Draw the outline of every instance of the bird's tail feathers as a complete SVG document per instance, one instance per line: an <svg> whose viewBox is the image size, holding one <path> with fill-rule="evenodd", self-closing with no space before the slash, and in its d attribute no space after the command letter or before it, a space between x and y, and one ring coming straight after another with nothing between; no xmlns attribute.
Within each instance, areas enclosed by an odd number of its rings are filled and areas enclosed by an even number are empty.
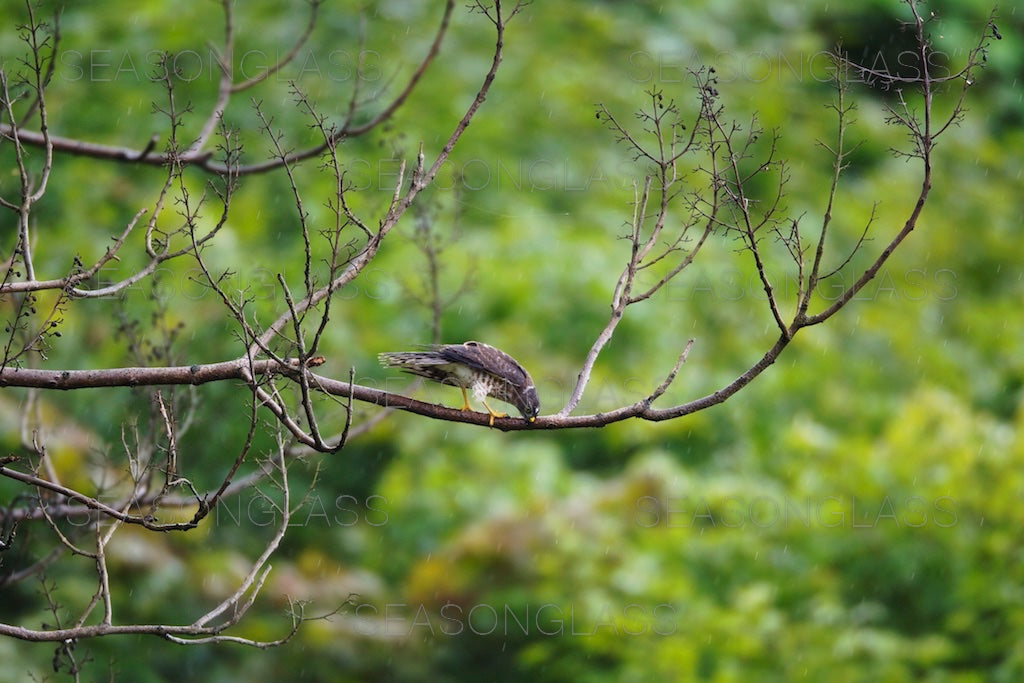
<svg viewBox="0 0 1024 683"><path fill-rule="evenodd" d="M426 351L422 352L387 352L378 354L378 358L382 366L387 367L393 367L406 368L416 366L433 365L444 364L449 362L438 354L432 351Z"/></svg>

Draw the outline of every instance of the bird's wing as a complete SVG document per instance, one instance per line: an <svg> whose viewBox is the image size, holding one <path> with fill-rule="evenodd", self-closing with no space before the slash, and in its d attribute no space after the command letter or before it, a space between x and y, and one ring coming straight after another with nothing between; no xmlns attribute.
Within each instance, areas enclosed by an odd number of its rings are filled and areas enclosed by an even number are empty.
<svg viewBox="0 0 1024 683"><path fill-rule="evenodd" d="M519 386L530 383L528 374L522 366L510 356L497 348L478 342L470 341L463 344L439 346L437 352L449 361L463 364L490 374Z"/></svg>

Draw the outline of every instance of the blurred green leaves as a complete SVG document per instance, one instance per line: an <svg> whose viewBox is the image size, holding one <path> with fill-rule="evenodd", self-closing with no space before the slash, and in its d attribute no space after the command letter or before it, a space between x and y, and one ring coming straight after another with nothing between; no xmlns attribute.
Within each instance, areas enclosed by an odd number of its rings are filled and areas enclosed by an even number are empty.
<svg viewBox="0 0 1024 683"><path fill-rule="evenodd" d="M297 488L311 487L246 633L272 639L288 631L287 599L310 600L309 613L328 613L353 594L353 604L328 620L308 623L288 646L269 652L173 647L157 640L88 643L97 668L228 681L242 672L251 680L637 680L1017 680L1024 672L1024 581L1021 321L1020 172L1020 46L995 44L965 121L939 145L935 187L921 226L847 311L807 333L762 377L724 406L667 424L623 424L588 433L499 433L394 414L336 456L310 457L293 465ZM623 235L639 169L593 115L597 103L628 113L657 85L686 107L698 104L681 77L699 59L720 66L723 102L744 125L755 111L790 165L787 205L812 226L822 213L831 160L816 142L835 137L821 55L841 40L847 49L897 49L899 3L879 1L842 9L834 3L606 3L532 4L512 25L497 85L432 192L438 230L452 235L442 285L454 293L471 267L474 285L441 316L443 341L478 338L511 351L536 377L545 413L562 407L586 350L606 318L613 281L628 254ZM689 336L697 342L666 402L697 397L723 386L759 357L773 336L755 272L723 238L662 297L632 309L598 366L583 409L597 412L639 399L660 382ZM56 134L140 147L155 131L146 57L163 50L197 60L182 92L201 112L215 94L207 44L221 34L215 5L109 4L109 20L83 5L62 12L63 50L49 99ZM182 538L126 532L110 550L124 619L190 620L234 585L246 557L270 532L267 508L255 496L232 501L223 515ZM434 7L383 2L358 19L327 7L296 73L276 77L261 99L295 147L309 134L284 81L292 76L331 115L341 117L360 53L376 99L415 67L437 18ZM221 304L182 263L118 301L82 301L69 311L63 342L51 349L53 367L108 367L131 355L111 321L132 321L146 332L185 323L172 348L178 363L220 361L242 350ZM376 367L375 353L430 342L431 318L404 290L423 267L411 218L391 236L369 271L338 296L325 349L327 374L404 391L410 384ZM345 142L343 154L371 207L385 202L398 160L445 138L481 79L490 44L481 18L459 13L439 62L385 132ZM37 218L58 249L40 267L57 271L102 249L158 187L162 172L64 157ZM299 282L302 247L287 180L274 174L245 179L226 229L205 256L220 269L228 269L262 316L281 303L275 275ZM903 224L918 181L912 166L888 154L904 137L882 121L886 94L859 87L854 138L861 141L836 207L835 234L851 248L878 201L877 232L886 235ZM67 427L53 454L67 479L98 477L141 395L123 390L96 396L46 396L44 409ZM215 473L228 466L246 427L245 390L224 385L198 391L196 423L181 445L183 456ZM250 60L267 57L304 27L305 16L261 3L237 7ZM955 58L988 16L985 2L931 4L942 20L934 39ZM314 223L325 220L332 179L311 160L297 171ZM76 605L94 592L88 561L47 573ZM45 674L52 649L19 646L0 681ZM6 590L4 617L37 624L46 618L32 586ZM252 156L267 151L248 101L227 112ZM417 396L455 406L456 390L424 386ZM9 29L0 35L5 64L22 52ZM15 449L17 424L4 420L4 443ZM166 322L154 317L154 299L170 301ZM24 397L11 393L2 410L10 416ZM20 16L19 3L4 0L5 16ZM378 409L359 405L360 420Z"/></svg>

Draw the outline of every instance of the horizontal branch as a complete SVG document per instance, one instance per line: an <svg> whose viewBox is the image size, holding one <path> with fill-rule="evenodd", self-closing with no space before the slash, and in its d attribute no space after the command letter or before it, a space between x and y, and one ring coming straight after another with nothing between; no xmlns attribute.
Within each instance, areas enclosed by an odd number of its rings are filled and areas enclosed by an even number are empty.
<svg viewBox="0 0 1024 683"><path fill-rule="evenodd" d="M420 401L403 395L306 372L309 388L323 393L392 409L398 409L439 420L493 427L502 431L547 430L600 427L633 418L651 421L662 421L681 417L724 402L773 364L792 338L782 336L757 363L722 389L687 403L661 409L652 408L652 403L662 389L639 401L610 411L584 415L559 415L539 416L532 423L518 417L492 418L489 414ZM250 361L242 358L213 364L169 367L141 367L89 370L50 370L5 368L0 371L0 387L24 387L65 390L97 388L173 385L196 385L219 381L239 380L251 385L255 378L264 375L283 375L295 379L298 375L297 360L284 364L271 360Z"/></svg>
<svg viewBox="0 0 1024 683"><path fill-rule="evenodd" d="M251 364L245 358L236 360L204 365L161 367L134 367L86 370L50 370L15 368L3 368L0 372L0 387L20 387L65 390L112 387L125 387L175 385L196 385L233 379L246 380L250 371L257 375L281 373L295 370L294 366L285 367L275 361L256 361Z"/></svg>
<svg viewBox="0 0 1024 683"><path fill-rule="evenodd" d="M117 625L113 624L99 624L51 630L39 630L0 623L0 635L31 642L59 642L104 636L133 634L154 635L169 639L173 637L217 636L224 629L217 627L198 628L192 625L138 624Z"/></svg>

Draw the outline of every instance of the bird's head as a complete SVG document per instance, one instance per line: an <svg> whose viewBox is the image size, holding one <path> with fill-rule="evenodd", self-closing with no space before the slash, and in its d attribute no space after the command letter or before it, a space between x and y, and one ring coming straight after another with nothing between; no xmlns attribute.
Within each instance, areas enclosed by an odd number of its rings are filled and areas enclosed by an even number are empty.
<svg viewBox="0 0 1024 683"><path fill-rule="evenodd" d="M535 387L531 384L526 386L518 393L516 405L526 421L531 423L535 421L540 411L540 404L538 395Z"/></svg>

